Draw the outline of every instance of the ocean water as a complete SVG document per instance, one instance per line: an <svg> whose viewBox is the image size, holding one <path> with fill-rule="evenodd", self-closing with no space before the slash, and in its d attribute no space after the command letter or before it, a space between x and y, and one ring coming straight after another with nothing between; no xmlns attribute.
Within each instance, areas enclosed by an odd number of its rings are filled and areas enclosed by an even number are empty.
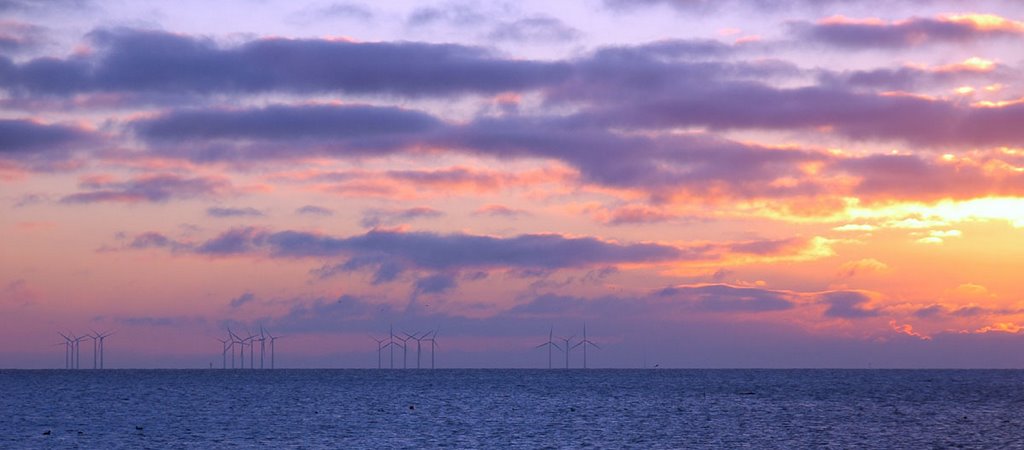
<svg viewBox="0 0 1024 450"><path fill-rule="evenodd" d="M438 448L756 448L1024 448L1024 371L986 370L351 370L176 370L36 371L0 370L0 448Z"/></svg>

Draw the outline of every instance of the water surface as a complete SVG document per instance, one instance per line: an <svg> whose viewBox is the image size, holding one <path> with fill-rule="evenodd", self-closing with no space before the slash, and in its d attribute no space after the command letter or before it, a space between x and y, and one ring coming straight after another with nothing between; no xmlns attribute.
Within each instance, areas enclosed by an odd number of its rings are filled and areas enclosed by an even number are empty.
<svg viewBox="0 0 1024 450"><path fill-rule="evenodd" d="M1024 371L988 370L304 370L187 370L0 371L0 448L420 448L922 448L1024 448Z"/></svg>

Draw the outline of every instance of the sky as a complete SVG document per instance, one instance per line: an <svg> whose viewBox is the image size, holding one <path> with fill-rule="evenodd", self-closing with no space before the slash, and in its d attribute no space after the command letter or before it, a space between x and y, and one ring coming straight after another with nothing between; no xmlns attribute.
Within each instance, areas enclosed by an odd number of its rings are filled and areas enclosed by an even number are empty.
<svg viewBox="0 0 1024 450"><path fill-rule="evenodd" d="M1024 367L1024 251L1024 4L1015 1L607 0L537 1L198 1L0 0L0 368L64 368L64 334L114 331L105 343L106 368L219 368L226 333L275 333L278 367L376 368L379 338L436 332L437 367L548 367L547 336L579 342L586 331L589 367L842 367ZM92 367L92 341L84 341L81 367ZM570 367L583 366L583 346L569 352ZM416 366L416 344L409 340L405 365Z"/></svg>

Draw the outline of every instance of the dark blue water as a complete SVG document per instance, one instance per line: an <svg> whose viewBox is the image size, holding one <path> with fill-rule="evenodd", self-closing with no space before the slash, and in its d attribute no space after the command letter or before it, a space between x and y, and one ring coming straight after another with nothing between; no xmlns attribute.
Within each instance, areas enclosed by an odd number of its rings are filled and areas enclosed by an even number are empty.
<svg viewBox="0 0 1024 450"><path fill-rule="evenodd" d="M7 448L430 448L830 448L1024 448L1024 371L766 370L440 370L432 371L322 370L232 371L212 370L82 371L0 371L0 446Z"/></svg>

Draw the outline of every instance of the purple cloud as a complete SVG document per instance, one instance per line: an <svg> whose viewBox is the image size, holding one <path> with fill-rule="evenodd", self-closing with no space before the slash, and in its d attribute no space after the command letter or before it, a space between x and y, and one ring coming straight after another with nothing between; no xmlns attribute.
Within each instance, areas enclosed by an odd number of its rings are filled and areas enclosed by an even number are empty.
<svg viewBox="0 0 1024 450"><path fill-rule="evenodd" d="M136 92L140 91L205 92L312 92L335 91L355 93L388 93L413 96L448 95L476 92L491 93L532 88L566 76L565 64L500 59L479 48L452 44L396 43L360 43L331 40L270 38L253 40L234 47L220 47L210 40L156 31L128 29L105 29L90 32L90 41L98 50L92 55L65 59L39 58L17 65L6 58L0 62L8 67L0 72L0 84L16 91L58 94L88 91Z"/></svg>
<svg viewBox="0 0 1024 450"><path fill-rule="evenodd" d="M75 204L105 202L163 202L173 199L184 199L222 194L231 190L231 183L225 179L213 177L197 177L189 178L171 174L155 174L137 177L126 181L115 181L104 178L96 178L83 181L80 185L89 191L64 196L60 202Z"/></svg>
<svg viewBox="0 0 1024 450"><path fill-rule="evenodd" d="M519 19L514 21L500 23L488 34L488 38L495 41L538 42L557 42L574 40L580 36L580 31L568 25L556 18L548 16L536 16Z"/></svg>
<svg viewBox="0 0 1024 450"><path fill-rule="evenodd" d="M297 209L296 212L297 214L318 216L330 216L334 214L332 210L325 208L313 205L306 205Z"/></svg>
<svg viewBox="0 0 1024 450"><path fill-rule="evenodd" d="M857 21L843 18L827 20L815 23L797 22L791 24L792 32L801 39L814 42L819 42L846 48L902 48L937 42L964 42L990 37L1018 36L1024 34L1024 27L1014 27L1008 21L1006 26L1000 27L982 26L969 19L952 17L930 18L913 17L909 19L890 23L875 21Z"/></svg>
<svg viewBox="0 0 1024 450"><path fill-rule="evenodd" d="M715 285L670 287L657 292L656 299L691 303L696 309L716 312L762 312L786 310L794 308L796 295L759 288L743 288L720 284Z"/></svg>
<svg viewBox="0 0 1024 450"><path fill-rule="evenodd" d="M208 216L221 218L230 217L255 217L264 216L263 212L257 209L249 207L240 208L224 207L211 207L206 210Z"/></svg>
<svg viewBox="0 0 1024 450"><path fill-rule="evenodd" d="M819 300L828 306L823 315L830 317L848 319L859 319L879 316L880 312L876 309L870 309L865 307L866 303L870 302L870 297L863 293L854 291L835 291L826 293L819 295Z"/></svg>
<svg viewBox="0 0 1024 450"><path fill-rule="evenodd" d="M382 225L393 225L419 218L436 218L444 216L444 212L428 207L415 207L399 210L391 210L375 209L366 211L360 223L363 227L373 228Z"/></svg>
<svg viewBox="0 0 1024 450"><path fill-rule="evenodd" d="M0 119L0 158L8 157L19 158L35 158L61 156L65 156L77 145L83 144L92 138L91 133L76 127L56 124L43 124L33 120L21 119Z"/></svg>

